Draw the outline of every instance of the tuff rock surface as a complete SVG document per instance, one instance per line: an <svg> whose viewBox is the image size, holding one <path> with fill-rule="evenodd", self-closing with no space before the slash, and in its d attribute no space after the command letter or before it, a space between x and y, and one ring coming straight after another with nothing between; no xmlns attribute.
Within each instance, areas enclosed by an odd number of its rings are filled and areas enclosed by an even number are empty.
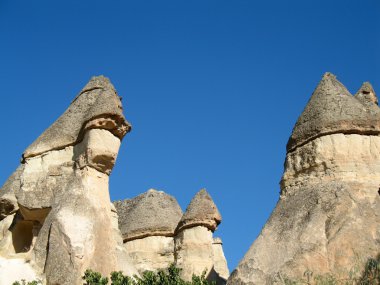
<svg viewBox="0 0 380 285"><path fill-rule="evenodd" d="M228 284L284 284L284 279L299 280L305 277L305 272L312 272L314 276L330 273L339 278L346 278L357 268L363 268L366 261L370 258L375 258L380 252L380 139L378 135L380 110L377 104L377 98L370 84L365 83L354 97L347 90L332 74L326 74L314 92L308 104L298 120L289 140L284 172L281 182L281 195L276 207L256 240L229 278Z"/></svg>
<svg viewBox="0 0 380 285"><path fill-rule="evenodd" d="M172 263L183 269L181 274L184 279L190 281L193 274L199 275L206 271L207 278L220 284L225 284L229 274L226 260L223 252L221 239L213 239L213 234L221 220L221 216L212 199L204 188L194 196L183 216L181 210L175 198L161 191L151 189L146 192L132 199L113 202L119 215L119 224L124 240L124 247L134 265L141 273L146 270L154 270L167 268Z"/></svg>
<svg viewBox="0 0 380 285"><path fill-rule="evenodd" d="M132 199L111 203L109 192L109 176L116 161L121 141L131 127L125 119L120 98L107 77L93 77L72 102L68 109L34 142L23 152L21 164L0 189L0 285L8 285L17 280L42 280L43 284L60 285L82 284L81 278L86 269L91 269L107 276L113 271L121 271L130 276L149 270L165 269L172 263L182 266L184 277L190 281L193 274L200 274L206 269L209 279L224 285L228 274L228 270L221 242L213 240L212 233L221 221L221 217L209 194L204 189L196 195L184 215L175 198L163 192L152 189ZM199 263L190 267L191 262Z"/></svg>
<svg viewBox="0 0 380 285"><path fill-rule="evenodd" d="M226 261L223 254L218 251L213 239L213 233L222 220L221 216L215 204L206 189L202 189L194 196L178 224L174 240L175 246L175 262L179 268L183 268L182 277L186 280L191 280L192 274L200 275L205 271L209 279L217 282L217 284L225 284L226 279L225 277L228 270Z"/></svg>
<svg viewBox="0 0 380 285"><path fill-rule="evenodd" d="M92 78L71 104L67 111L33 143L24 151L22 163L5 183L0 192L0 272L12 272L12 275L0 273L0 284L7 284L11 281L24 279L28 280L38 278L49 284L82 284L81 277L84 271L89 268L107 274L115 270L121 270L129 274L137 273L124 249L120 232L114 220L118 218L109 197L108 180L117 156L121 140L131 127L123 116L121 102L114 88L107 78L100 76Z"/></svg>
<svg viewBox="0 0 380 285"><path fill-rule="evenodd" d="M195 195L178 224L177 233L185 228L192 227L199 225L203 226L213 231L214 231L221 222L222 218L217 208L212 199L206 190L207 189L202 189Z"/></svg>
<svg viewBox="0 0 380 285"><path fill-rule="evenodd" d="M119 226L121 230L124 242L149 236L166 236L173 237L175 229L182 216L182 211L178 203L175 198L161 191L151 189L146 192L132 199L128 199L120 201L115 201L114 204L119 215Z"/></svg>
<svg viewBox="0 0 380 285"><path fill-rule="evenodd" d="M146 270L154 270L167 268L170 264L174 262L174 240L173 238L175 229L182 215L182 211L178 203L175 198L161 191L151 189L146 192L134 198L121 201L115 201L114 204L116 209L119 214L119 224L124 242L124 246L135 266L141 273Z"/></svg>

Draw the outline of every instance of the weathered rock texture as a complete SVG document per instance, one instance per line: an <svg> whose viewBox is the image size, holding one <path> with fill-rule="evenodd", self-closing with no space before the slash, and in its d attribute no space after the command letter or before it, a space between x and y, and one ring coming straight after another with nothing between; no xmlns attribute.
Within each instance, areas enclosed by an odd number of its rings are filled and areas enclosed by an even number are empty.
<svg viewBox="0 0 380 285"><path fill-rule="evenodd" d="M374 257L380 253L380 197L378 192L380 185L380 139L378 135L380 120L376 96L370 84L365 83L354 98L347 90L332 74L326 74L314 92L308 104L296 124L289 141L284 173L281 182L281 195L276 207L261 233L229 278L228 284L283 284L285 277L295 280L304 278L304 273L312 271L314 276L330 273L339 278L347 278L351 269L363 267L368 258Z"/></svg>
<svg viewBox="0 0 380 285"><path fill-rule="evenodd" d="M182 211L178 203L175 198L161 191L151 189L146 192L132 199L113 202L119 215L119 224L124 241L127 241L150 236L167 236L172 237L174 236L174 232L182 215Z"/></svg>
<svg viewBox="0 0 380 285"><path fill-rule="evenodd" d="M175 198L163 192L152 189L132 199L114 202L116 208L120 217L119 224L124 240L124 246L135 266L141 273L146 270L154 270L167 268L172 263L183 269L181 277L190 281L193 274L200 275L205 271L209 279L215 281L219 284L225 284L229 274L226 260L223 253L222 244L220 239L213 240L213 234L221 220L221 216L210 196L204 189L197 193L188 207L184 216Z"/></svg>
<svg viewBox="0 0 380 285"><path fill-rule="evenodd" d="M120 216L119 223L123 238L125 248L137 269L141 272L148 270L154 270L166 268L174 261L174 231L182 215L182 211L175 198L161 191L150 190L132 199L114 202L116 208Z"/></svg>
<svg viewBox="0 0 380 285"><path fill-rule="evenodd" d="M205 189L203 189L197 193L190 203L185 213L182 217L178 225L177 231L180 231L186 228L197 226L203 226L211 230L211 231L215 231L217 227L220 223L222 218L217 208L212 199Z"/></svg>
<svg viewBox="0 0 380 285"><path fill-rule="evenodd" d="M214 244L213 234L221 220L221 216L217 208L212 199L205 189L201 189L194 197L187 208L178 225L176 230L175 243L175 263L181 268L183 268L182 277L186 280L191 280L192 274L201 275L204 270L209 279L215 281L219 284L224 284L226 280L225 276L229 274L223 252L219 253Z"/></svg>
<svg viewBox="0 0 380 285"><path fill-rule="evenodd" d="M81 277L87 268L108 275L113 271L121 271L130 276L149 270L164 269L175 262L184 269L184 277L190 281L192 274L200 274L206 269L209 279L214 280L223 285L229 273L220 240L213 240L212 234L222 219L209 194L204 189L195 196L184 215L175 198L161 191L150 190L132 199L111 203L109 193L109 177L117 157L121 141L131 127L124 117L121 101L109 80L102 76L92 78L67 109L23 154L21 164L5 183L0 192L0 285L7 285L22 279L28 280L41 279L45 284L64 285L82 284Z"/></svg>
<svg viewBox="0 0 380 285"><path fill-rule="evenodd" d="M121 270L128 274L138 273L129 261L122 243L121 234L115 222L118 216L110 201L108 186L109 175L114 165L122 138L130 130L130 126L123 116L121 102L114 88L107 78L101 76L92 78L63 115L36 140L24 153L21 165L3 186L0 192L0 270L10 270L14 273L13 280L41 278L48 284L81 284L81 277L84 271L89 268L107 274L115 270ZM0 273L0 284L8 284L6 275Z"/></svg>

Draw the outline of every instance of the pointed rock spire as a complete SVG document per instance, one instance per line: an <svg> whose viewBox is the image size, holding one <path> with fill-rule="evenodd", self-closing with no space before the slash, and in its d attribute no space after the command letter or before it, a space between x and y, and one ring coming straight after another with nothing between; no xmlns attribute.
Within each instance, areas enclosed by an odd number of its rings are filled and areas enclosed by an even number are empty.
<svg viewBox="0 0 380 285"><path fill-rule="evenodd" d="M197 193L191 201L180 221L177 227L176 231L178 232L186 228L195 226L200 225L204 226L208 228L212 231L215 231L217 227L220 223L222 219L221 215L214 202L209 194L206 189L202 189Z"/></svg>
<svg viewBox="0 0 380 285"><path fill-rule="evenodd" d="M35 141L25 151L23 155L24 159L38 155L47 151L58 149L62 149L68 146L73 145L82 140L85 130L96 128L105 129L111 132L121 140L131 127L124 117L121 101L109 79L103 76L98 76L92 78L73 101L67 110Z"/></svg>
<svg viewBox="0 0 380 285"><path fill-rule="evenodd" d="M378 105L378 99L374 90L372 86L369 82L364 82L354 97L361 101L364 105L369 106L374 105Z"/></svg>
<svg viewBox="0 0 380 285"><path fill-rule="evenodd" d="M124 242L149 236L173 236L176 227L182 215L182 211L175 198L161 191L151 189L146 192L132 199L114 202L119 218L119 227L122 233Z"/></svg>
<svg viewBox="0 0 380 285"><path fill-rule="evenodd" d="M303 112L297 121L287 145L287 152L292 151L298 146L302 145L319 136L334 133L355 133L380 134L380 109L369 112L367 108L362 103L349 93L345 86L336 79L336 76L330 73L326 73L316 88Z"/></svg>

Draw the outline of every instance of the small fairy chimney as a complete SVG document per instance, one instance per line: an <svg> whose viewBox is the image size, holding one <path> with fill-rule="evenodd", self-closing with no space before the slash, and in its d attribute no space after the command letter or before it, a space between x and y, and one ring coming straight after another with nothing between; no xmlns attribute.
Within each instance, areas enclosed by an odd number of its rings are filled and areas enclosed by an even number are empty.
<svg viewBox="0 0 380 285"><path fill-rule="evenodd" d="M119 216L119 227L121 231L125 248L135 266L140 273L147 270L153 271L166 268L174 261L174 232L179 221L182 215L182 211L175 198L161 191L151 189L146 192L132 199L114 202L115 207Z"/></svg>
<svg viewBox="0 0 380 285"><path fill-rule="evenodd" d="M223 252L214 249L220 245L214 244L213 233L222 220L221 216L217 208L212 199L206 190L202 188L194 197L187 208L178 225L176 230L175 243L175 257L176 265L183 269L182 276L185 280L191 280L193 274L200 275L205 271L208 279L215 281L219 284L224 284L228 274L227 264L225 260ZM216 272L216 269L220 270L220 264L226 265L220 272ZM218 263L218 267L214 266Z"/></svg>

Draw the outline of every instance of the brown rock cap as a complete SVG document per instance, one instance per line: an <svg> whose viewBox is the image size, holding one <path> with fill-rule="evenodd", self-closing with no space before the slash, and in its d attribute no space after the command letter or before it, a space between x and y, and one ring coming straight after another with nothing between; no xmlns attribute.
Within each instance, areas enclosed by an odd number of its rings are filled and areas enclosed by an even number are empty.
<svg viewBox="0 0 380 285"><path fill-rule="evenodd" d="M98 128L107 129L121 140L131 127L124 117L121 100L109 79L103 76L98 76L92 78L73 101L67 110L41 135L25 151L23 155L23 159L38 155L51 150L62 149L67 146L73 145L82 140L85 129Z"/></svg>
<svg viewBox="0 0 380 285"><path fill-rule="evenodd" d="M313 139L322 135L337 133L380 134L380 109L376 104L377 100L376 96L370 84L365 83L354 98L344 85L337 80L335 75L330 73L326 73L316 88L303 112L297 121L287 145L287 151L289 152ZM368 102L373 104L369 109Z"/></svg>
<svg viewBox="0 0 380 285"><path fill-rule="evenodd" d="M220 223L222 219L221 215L215 204L206 189L202 189L197 193L191 201L180 221L177 227L176 232L178 232L186 228L198 226L200 225L208 228L212 231L215 231L217 227Z"/></svg>
<svg viewBox="0 0 380 285"><path fill-rule="evenodd" d="M149 236L173 236L176 227L182 215L182 211L178 203L174 197L163 192L151 189L146 192L134 198L120 201L115 201L114 204L119 217L119 225L123 238L124 242Z"/></svg>
<svg viewBox="0 0 380 285"><path fill-rule="evenodd" d="M364 82L358 91L354 96L356 98L364 104L364 105L369 106L378 105L378 99L374 90L372 86L369 82Z"/></svg>

